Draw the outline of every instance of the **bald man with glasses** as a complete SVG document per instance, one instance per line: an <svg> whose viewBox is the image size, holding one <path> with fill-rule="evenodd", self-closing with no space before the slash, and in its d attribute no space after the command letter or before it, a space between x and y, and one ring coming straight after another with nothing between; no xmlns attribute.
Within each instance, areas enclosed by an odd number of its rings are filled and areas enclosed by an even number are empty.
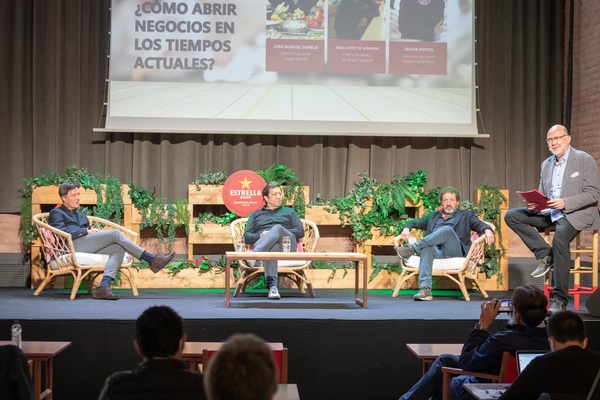
<svg viewBox="0 0 600 400"><path fill-rule="evenodd" d="M561 125L555 125L547 131L546 140L551 156L542 163L541 169L539 189L549 200L547 209L536 210L537 203L528 203L526 207L509 209L505 217L505 222L523 241L539 261L538 267L530 275L536 278L544 276L554 264L553 287L548 315L567 309L568 300L568 290L569 270L571 265L570 242L584 229L600 229L600 211L597 206L600 195L600 175L596 160L588 154L570 146L571 137L567 129ZM556 230L551 246L547 244L538 231L554 226Z"/></svg>

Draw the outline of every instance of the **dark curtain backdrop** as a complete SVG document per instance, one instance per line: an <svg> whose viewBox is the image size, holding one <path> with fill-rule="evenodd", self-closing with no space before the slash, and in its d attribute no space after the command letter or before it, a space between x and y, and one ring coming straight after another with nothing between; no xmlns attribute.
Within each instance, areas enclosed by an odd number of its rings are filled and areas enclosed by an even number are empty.
<svg viewBox="0 0 600 400"><path fill-rule="evenodd" d="M422 169L429 173L429 187L451 184L458 187L466 198L482 182L511 190L537 188L539 165L548 152L543 138L550 125L561 122L564 42L564 0L476 0L476 27L479 83L480 129L491 137L487 139L284 136L93 133L93 128L102 127L104 106L109 24L109 0L5 0L0 3L0 122L3 141L1 172L0 213L18 212L20 205L19 189L24 188L23 179L56 170L61 173L71 164L150 188L155 187L158 195L171 199L187 198L187 186L199 172L226 170L230 173L240 169L263 169L277 162L291 167L305 184L310 186L312 199L320 192L326 200L351 191L359 172L366 171L381 182L389 182L394 174L405 174Z"/></svg>

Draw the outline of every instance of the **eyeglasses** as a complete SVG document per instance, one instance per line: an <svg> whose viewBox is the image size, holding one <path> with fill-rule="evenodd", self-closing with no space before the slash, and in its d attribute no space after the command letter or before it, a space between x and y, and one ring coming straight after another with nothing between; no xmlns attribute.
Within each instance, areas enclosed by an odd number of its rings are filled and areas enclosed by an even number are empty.
<svg viewBox="0 0 600 400"><path fill-rule="evenodd" d="M549 138L546 139L546 142L549 143L553 143L558 142L558 141L566 136L568 136L566 133L565 135Z"/></svg>

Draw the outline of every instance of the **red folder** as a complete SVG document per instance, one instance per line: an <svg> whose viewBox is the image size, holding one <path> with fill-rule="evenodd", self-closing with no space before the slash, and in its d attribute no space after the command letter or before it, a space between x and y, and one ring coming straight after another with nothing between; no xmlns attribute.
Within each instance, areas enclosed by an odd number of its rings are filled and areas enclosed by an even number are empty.
<svg viewBox="0 0 600 400"><path fill-rule="evenodd" d="M528 191L517 191L517 193L529 203L536 203L537 205L536 209L541 211L548 208L547 203L549 199L542 193L535 189Z"/></svg>

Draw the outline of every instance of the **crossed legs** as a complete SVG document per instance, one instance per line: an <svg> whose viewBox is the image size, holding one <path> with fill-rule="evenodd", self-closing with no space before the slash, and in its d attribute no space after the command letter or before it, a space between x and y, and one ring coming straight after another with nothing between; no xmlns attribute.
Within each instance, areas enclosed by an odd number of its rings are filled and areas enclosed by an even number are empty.
<svg viewBox="0 0 600 400"><path fill-rule="evenodd" d="M292 253L296 251L296 246L295 248L296 240L295 235L282 226L280 225L274 225L267 233L256 242L253 251L258 252L278 252L282 251L282 238L286 236L290 237L291 249ZM275 260L271 260L267 261L263 261L266 283L267 287L277 286L277 270L278 262Z"/></svg>
<svg viewBox="0 0 600 400"><path fill-rule="evenodd" d="M580 233L569 222L565 217L553 222L548 215L536 214L530 212L526 207L509 209L505 216L505 221L510 228L521 238L524 243L534 254L536 259L540 260L546 256L550 256L553 261L554 270L553 274L554 288L552 292L552 298L562 301L565 305L568 304L568 288L569 272L571 265L570 242ZM556 230L551 246L544 240L538 231L545 229L554 225Z"/></svg>

